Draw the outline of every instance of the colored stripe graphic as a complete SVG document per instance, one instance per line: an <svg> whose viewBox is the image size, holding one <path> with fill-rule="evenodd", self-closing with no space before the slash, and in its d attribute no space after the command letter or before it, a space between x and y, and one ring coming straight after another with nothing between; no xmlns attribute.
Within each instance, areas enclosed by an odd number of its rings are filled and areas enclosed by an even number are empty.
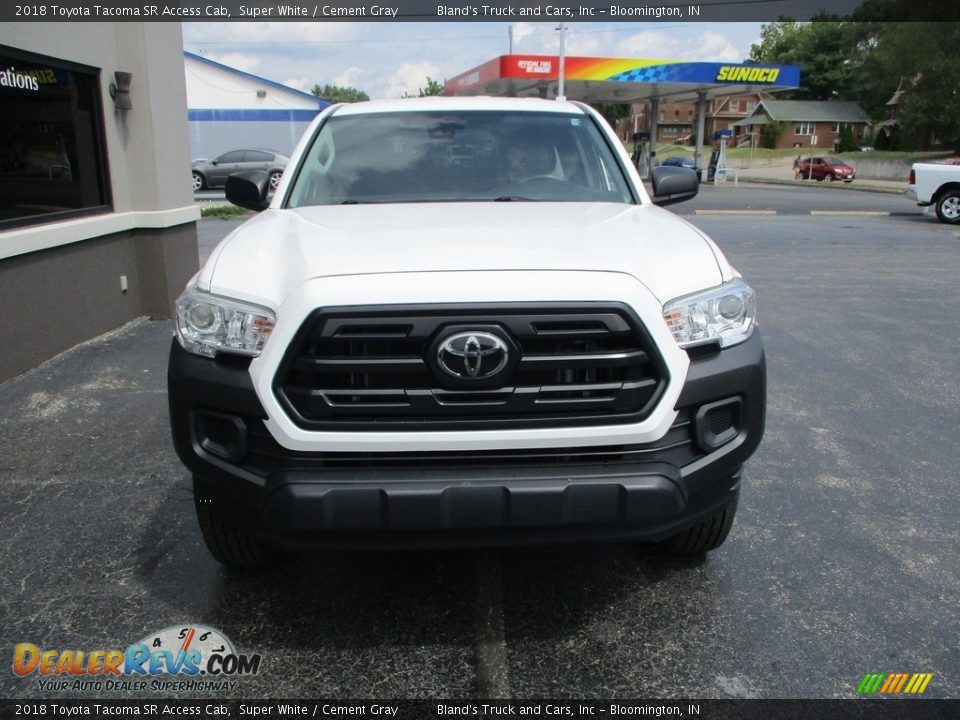
<svg viewBox="0 0 960 720"><path fill-rule="evenodd" d="M881 683L886 677L886 674L871 673L867 673L863 678L857 690L858 693L867 694L871 694L878 691Z"/></svg>
<svg viewBox="0 0 960 720"><path fill-rule="evenodd" d="M863 676L856 690L857 694L921 694L925 691L933 676L933 673L868 673Z"/></svg>

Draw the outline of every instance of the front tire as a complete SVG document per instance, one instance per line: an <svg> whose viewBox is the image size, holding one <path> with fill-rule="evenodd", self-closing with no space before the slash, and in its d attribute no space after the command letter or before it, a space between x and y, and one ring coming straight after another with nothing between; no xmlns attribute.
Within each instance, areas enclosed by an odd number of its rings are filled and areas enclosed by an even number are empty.
<svg viewBox="0 0 960 720"><path fill-rule="evenodd" d="M279 559L279 553L274 549L253 538L230 522L215 502L212 494L208 492L202 480L194 475L194 500L199 526L205 543L212 556L220 563L228 567L238 569L263 567Z"/></svg>
<svg viewBox="0 0 960 720"><path fill-rule="evenodd" d="M960 191L956 190L951 190L940 197L936 204L936 213L939 220L944 223L951 224L960 224Z"/></svg>
<svg viewBox="0 0 960 720"><path fill-rule="evenodd" d="M730 531L736 514L737 504L735 500L710 517L704 520L697 525L660 543L659 548L668 554L675 555L700 555L720 547L726 539Z"/></svg>
<svg viewBox="0 0 960 720"><path fill-rule="evenodd" d="M834 178L835 177L831 174L825 174L823 178L824 181L829 182L827 183L833 182Z"/></svg>
<svg viewBox="0 0 960 720"><path fill-rule="evenodd" d="M276 171L269 174L269 186L271 191L276 191L280 183L282 176L282 172Z"/></svg>
<svg viewBox="0 0 960 720"><path fill-rule="evenodd" d="M202 191L205 187L205 181L203 177L200 173L194 172L192 174L192 183L194 192Z"/></svg>

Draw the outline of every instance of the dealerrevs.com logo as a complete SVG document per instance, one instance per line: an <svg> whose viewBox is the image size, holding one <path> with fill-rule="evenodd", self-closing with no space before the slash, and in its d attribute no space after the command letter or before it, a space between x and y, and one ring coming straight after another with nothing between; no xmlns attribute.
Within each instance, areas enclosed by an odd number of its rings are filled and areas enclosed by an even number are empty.
<svg viewBox="0 0 960 720"><path fill-rule="evenodd" d="M188 626L172 626L148 635L124 649L73 650L43 649L32 643L19 643L14 647L13 672L20 677L38 676L38 690L43 691L214 691L234 690L238 683L232 678L259 674L261 654L238 654L230 639L216 629L198 625Z"/></svg>

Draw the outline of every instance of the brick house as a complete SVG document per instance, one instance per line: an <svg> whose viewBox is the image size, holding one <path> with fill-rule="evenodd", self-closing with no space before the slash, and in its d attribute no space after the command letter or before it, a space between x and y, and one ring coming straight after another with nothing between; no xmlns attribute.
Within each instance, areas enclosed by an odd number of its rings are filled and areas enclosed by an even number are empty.
<svg viewBox="0 0 960 720"><path fill-rule="evenodd" d="M862 140L866 128L872 121L855 101L802 101L766 99L760 102L750 116L736 122L735 126L750 132L758 132L761 138L765 127L773 122L784 123L784 128L776 142L776 148L787 148L796 147L833 149L839 140L841 124L850 124L857 141Z"/></svg>
<svg viewBox="0 0 960 720"><path fill-rule="evenodd" d="M733 130L735 136L747 133L743 127L734 127L736 122L749 116L763 99L771 97L766 92L736 96L715 98L708 101L705 113L705 135L709 141L715 131L729 128ZM657 140L659 145L677 142L689 143L696 126L696 102L670 102L662 100L659 105L659 112L657 120ZM646 131L650 129L649 103L634 103L631 108L631 115L618 121L616 129L620 138L628 143L635 131Z"/></svg>

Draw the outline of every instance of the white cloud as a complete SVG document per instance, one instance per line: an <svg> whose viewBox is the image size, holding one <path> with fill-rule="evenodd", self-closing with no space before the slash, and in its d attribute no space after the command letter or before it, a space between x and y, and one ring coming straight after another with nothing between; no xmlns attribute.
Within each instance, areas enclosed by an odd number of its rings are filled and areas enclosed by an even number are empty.
<svg viewBox="0 0 960 720"><path fill-rule="evenodd" d="M725 62L740 62L743 58L743 53L732 44L725 35L711 31L705 31L701 36L701 44L698 50L698 59L709 60L715 60Z"/></svg>
<svg viewBox="0 0 960 720"><path fill-rule="evenodd" d="M516 54L558 54L560 38L556 23L533 23L521 22L513 25L513 49ZM603 33L596 32L592 26L580 26L588 29L568 29L565 39L565 53L572 55L587 55L596 54L603 46Z"/></svg>
<svg viewBox="0 0 960 720"><path fill-rule="evenodd" d="M513 24L512 37L513 35L513 46L514 52L533 52L527 48L536 46L537 40L543 33L543 27L532 23L523 22ZM531 40L526 40L529 38L534 38Z"/></svg>
<svg viewBox="0 0 960 720"><path fill-rule="evenodd" d="M186 43L202 45L207 44L212 48L218 45L243 44L247 43L263 47L271 45L289 51L293 45L306 45L313 43L347 41L361 37L368 26L366 23L334 22L229 22L225 23L183 23L183 36Z"/></svg>
<svg viewBox="0 0 960 720"><path fill-rule="evenodd" d="M426 84L427 76L442 81L443 75L437 66L426 60L416 62L403 62L389 78L387 84L386 89L382 96L389 98L401 98L405 93L416 95L418 90Z"/></svg>
<svg viewBox="0 0 960 720"><path fill-rule="evenodd" d="M364 69L358 66L351 66L338 75L333 79L332 84L341 86L354 87L361 89L365 78L368 74Z"/></svg>
<svg viewBox="0 0 960 720"><path fill-rule="evenodd" d="M737 49L723 33L712 31L705 31L694 37L684 37L657 30L645 30L622 39L616 46L617 54L622 56L697 61L739 62L743 55L742 51Z"/></svg>
<svg viewBox="0 0 960 720"><path fill-rule="evenodd" d="M299 78L289 78L281 81L282 84L292 88L300 90L304 92L310 92L315 84L305 78L301 77Z"/></svg>
<svg viewBox="0 0 960 720"><path fill-rule="evenodd" d="M261 66L262 62L260 57L253 54L238 52L229 52L225 53L207 53L203 56L232 68L247 72L254 73Z"/></svg>

